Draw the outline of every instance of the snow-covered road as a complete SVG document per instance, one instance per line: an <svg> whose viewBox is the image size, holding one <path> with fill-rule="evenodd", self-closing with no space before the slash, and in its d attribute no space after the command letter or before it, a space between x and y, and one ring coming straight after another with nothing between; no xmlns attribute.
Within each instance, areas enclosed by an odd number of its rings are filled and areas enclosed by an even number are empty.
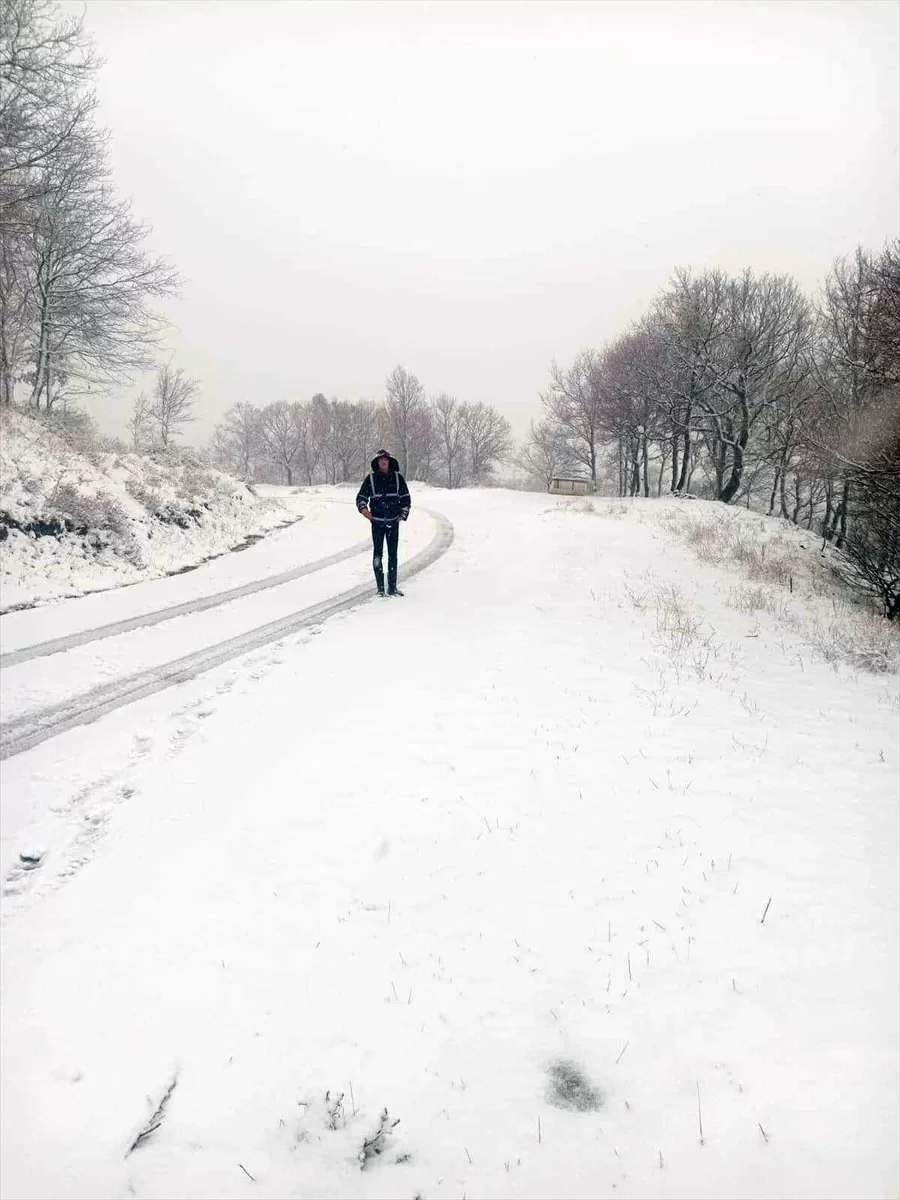
<svg viewBox="0 0 900 1200"><path fill-rule="evenodd" d="M188 679L300 629L310 627L373 597L369 541L295 569L204 597L61 638L54 653L43 654L15 658L0 679L0 696L4 717L0 730L0 759L20 753L75 726L93 721L118 707ZM404 538L404 578L413 576L439 558L452 541L452 524L445 518L419 509L411 538ZM42 642L31 651L46 650L52 643ZM261 590L271 593L259 599Z"/></svg>
<svg viewBox="0 0 900 1200"><path fill-rule="evenodd" d="M454 524L454 546L410 585L403 603L361 606L56 737L0 766L6 878L2 932L2 1184L4 1197L891 1196L898 1188L898 680L826 664L774 613L737 611L727 600L740 579L696 562L652 517L651 505L598 504L595 515L540 497L495 491L423 497ZM91 616L95 625L122 618L116 593ZM89 649L9 668L11 674ZM275 588L238 602L260 606Z"/></svg>

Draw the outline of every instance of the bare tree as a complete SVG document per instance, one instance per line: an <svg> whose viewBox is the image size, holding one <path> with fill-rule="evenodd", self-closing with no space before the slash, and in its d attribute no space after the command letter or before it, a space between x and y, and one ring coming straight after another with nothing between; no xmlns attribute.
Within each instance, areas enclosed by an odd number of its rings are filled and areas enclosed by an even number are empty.
<svg viewBox="0 0 900 1200"><path fill-rule="evenodd" d="M508 421L493 407L483 402L464 405L461 414L461 422L465 436L468 464L471 480L477 484L485 481L499 463L508 459L512 451L512 432Z"/></svg>
<svg viewBox="0 0 900 1200"><path fill-rule="evenodd" d="M0 7L0 210L3 236L0 289L0 395L9 402L18 383L29 383L31 404L48 409L99 382L126 382L136 370L149 366L162 323L148 302L175 289L176 273L143 248L148 229L133 219L129 205L115 198L110 183L106 134L94 126L95 99L89 85L98 63L80 18L60 16L55 6L42 0L5 0Z"/></svg>
<svg viewBox="0 0 900 1200"><path fill-rule="evenodd" d="M0 400L11 404L17 384L24 380L34 313L30 239L36 223L38 202L53 190L65 164L77 157L79 147L92 135L95 100L89 86L98 62L80 16L62 17L51 0L6 0L0 7L0 234Z"/></svg>
<svg viewBox="0 0 900 1200"><path fill-rule="evenodd" d="M821 315L817 369L821 400L805 424L805 436L820 456L828 487L823 532L843 552L846 571L854 581L878 597L888 617L900 620L900 241L889 243L877 258L859 249L851 259L837 261L826 283Z"/></svg>
<svg viewBox="0 0 900 1200"><path fill-rule="evenodd" d="M544 420L536 424L531 422L529 435L519 454L520 463L530 475L540 480L545 488L549 488L551 481L554 477L568 475L572 470L572 457L565 434L549 420Z"/></svg>
<svg viewBox="0 0 900 1200"><path fill-rule="evenodd" d="M213 452L215 460L236 473L246 482L252 482L256 474L257 461L261 454L260 409L249 402L240 401L229 409L224 419L215 429L213 435Z"/></svg>
<svg viewBox="0 0 900 1200"><path fill-rule="evenodd" d="M404 474L411 478L415 477L419 447L416 443L417 421L426 406L424 391L418 379L398 364L386 381L386 397L384 406L387 429Z"/></svg>
<svg viewBox="0 0 900 1200"><path fill-rule="evenodd" d="M148 299L172 292L176 277L161 260L147 256L141 244L149 231L132 219L129 204L116 201L99 172L106 170L99 159L88 167L97 176L93 181L76 175L38 203L29 263L34 301L31 346L31 404L50 408L69 386L76 390L100 381L126 382L136 371L149 365L163 324L148 306Z"/></svg>
<svg viewBox="0 0 900 1200"><path fill-rule="evenodd" d="M159 444L163 449L167 448L183 427L194 420L193 411L199 389L199 382L188 375L183 368L175 368L169 363L158 369L152 398L149 407L149 416Z"/></svg>
<svg viewBox="0 0 900 1200"><path fill-rule="evenodd" d="M21 240L12 230L0 227L0 404L12 404L16 384L19 380L28 343L30 294Z"/></svg>
<svg viewBox="0 0 900 1200"><path fill-rule="evenodd" d="M450 490L461 485L465 434L463 421L464 410L455 398L445 393L441 393L433 401L440 462L446 475L447 485Z"/></svg>
<svg viewBox="0 0 900 1200"><path fill-rule="evenodd" d="M677 271L669 287L659 296L642 324L649 337L656 341L660 352L653 359L654 387L657 398L666 411L672 437L671 450L671 491L681 493L688 489L693 468L703 402L714 383L706 369L706 364L712 357L722 333L720 315L728 278L723 271L705 271L698 275L684 269Z"/></svg>
<svg viewBox="0 0 900 1200"><path fill-rule="evenodd" d="M341 441L340 459L342 466L342 481L358 478L368 466L372 448L372 441L376 420L376 405L367 401L358 401L347 405L346 440Z"/></svg>
<svg viewBox="0 0 900 1200"><path fill-rule="evenodd" d="M152 400L142 392L133 403L131 416L129 422L129 428L133 449L139 451L146 449L152 438L153 417L152 410Z"/></svg>
<svg viewBox="0 0 900 1200"><path fill-rule="evenodd" d="M294 472L297 468L303 446L308 434L308 414L301 404L278 401L265 407L262 411L260 427L261 441L267 458L283 472L286 483L291 487L294 482Z"/></svg>
<svg viewBox="0 0 900 1200"><path fill-rule="evenodd" d="M69 157L74 143L92 133L97 99L89 86L100 63L80 15L62 15L52 0L5 0L0 7L0 220L6 230L20 221L25 205L41 197L52 184L54 170L61 159Z"/></svg>
<svg viewBox="0 0 900 1200"><path fill-rule="evenodd" d="M541 398L547 415L556 428L565 433L573 460L587 468L593 485L597 482L598 449L602 438L601 419L602 405L600 385L599 355L594 349L580 351L569 370L563 370L554 362L551 368L551 385Z"/></svg>

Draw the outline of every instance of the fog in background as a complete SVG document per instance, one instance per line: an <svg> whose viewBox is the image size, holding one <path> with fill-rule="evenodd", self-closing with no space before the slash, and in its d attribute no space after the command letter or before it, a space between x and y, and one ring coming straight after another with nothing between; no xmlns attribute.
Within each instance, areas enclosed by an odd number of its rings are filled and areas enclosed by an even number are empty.
<svg viewBox="0 0 900 1200"><path fill-rule="evenodd" d="M679 264L792 272L812 292L835 257L862 243L876 249L898 230L898 6L893 3L487 3L417 4L88 0L85 20L107 62L99 75L100 120L110 127L116 185L155 228L150 240L184 275L182 294L164 308L175 327L168 347L203 383L192 441L203 441L225 409L238 400L381 397L385 376L399 362L418 375L427 390L496 404L521 435L538 410L550 363L622 332ZM133 392L90 401L105 429L122 431Z"/></svg>

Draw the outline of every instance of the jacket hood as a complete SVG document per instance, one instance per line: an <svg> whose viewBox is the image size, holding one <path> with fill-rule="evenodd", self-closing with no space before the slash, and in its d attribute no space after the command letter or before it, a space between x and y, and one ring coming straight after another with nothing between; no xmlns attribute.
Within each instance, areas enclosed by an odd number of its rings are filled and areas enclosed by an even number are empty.
<svg viewBox="0 0 900 1200"><path fill-rule="evenodd" d="M389 461L389 472L399 472L399 464L397 460L386 451L378 451L371 461L371 469L374 474L377 474L379 470L378 465L378 460L383 457L388 457Z"/></svg>

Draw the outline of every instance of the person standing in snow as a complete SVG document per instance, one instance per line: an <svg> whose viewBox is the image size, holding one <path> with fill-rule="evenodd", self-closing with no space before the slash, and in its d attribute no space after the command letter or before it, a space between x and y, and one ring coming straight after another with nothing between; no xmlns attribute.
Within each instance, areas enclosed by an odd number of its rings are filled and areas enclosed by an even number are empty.
<svg viewBox="0 0 900 1200"><path fill-rule="evenodd" d="M373 567L379 596L385 596L385 583L383 567L383 546L387 542L388 562L387 596L403 596L397 585L399 529L399 522L408 518L411 502L407 485L396 459L385 450L379 450L371 462L371 473L365 477L356 498L356 504L359 511L371 524L373 543Z"/></svg>

